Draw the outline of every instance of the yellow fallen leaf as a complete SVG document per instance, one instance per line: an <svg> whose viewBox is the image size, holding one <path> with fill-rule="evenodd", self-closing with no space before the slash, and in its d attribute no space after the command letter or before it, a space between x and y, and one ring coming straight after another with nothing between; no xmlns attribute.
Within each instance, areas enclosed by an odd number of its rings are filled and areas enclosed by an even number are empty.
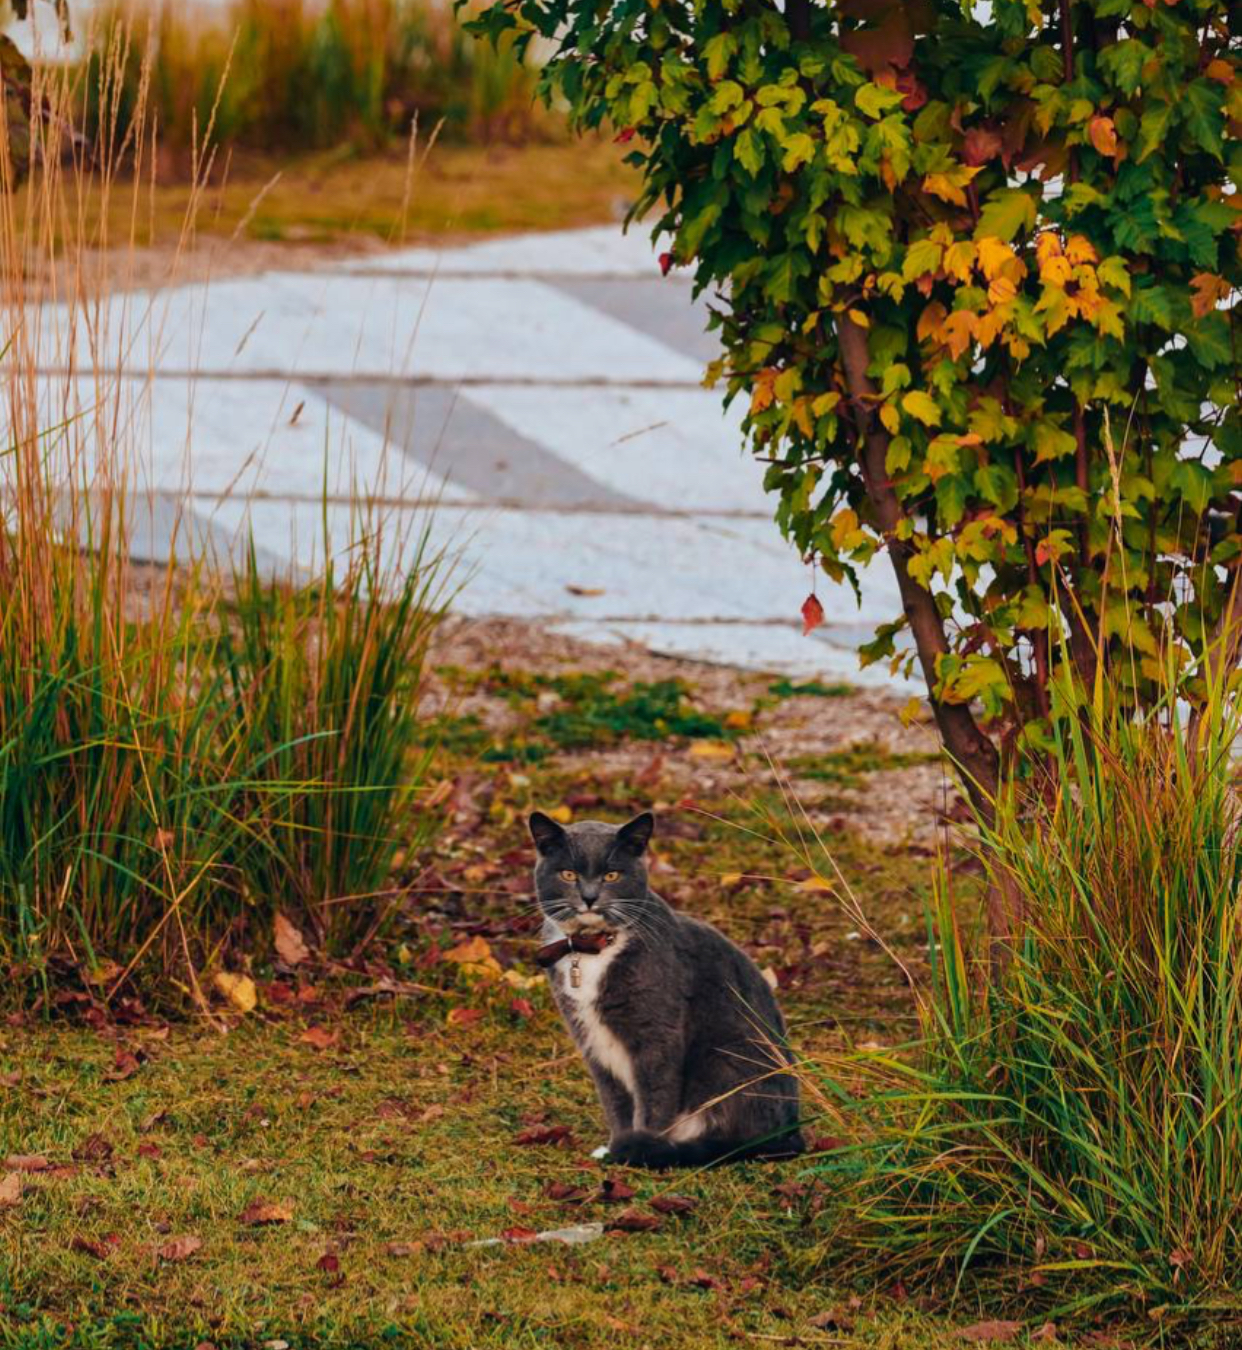
<svg viewBox="0 0 1242 1350"><path fill-rule="evenodd" d="M720 881L723 886L730 887L737 885L743 880L743 874L739 872L728 872L721 875Z"/></svg>
<svg viewBox="0 0 1242 1350"><path fill-rule="evenodd" d="M753 723L753 713L749 710L733 710L726 715L725 725L733 729L748 729Z"/></svg>
<svg viewBox="0 0 1242 1350"><path fill-rule="evenodd" d="M551 818L561 824L569 824L572 819L572 813L569 807L563 805L549 809L546 813Z"/></svg>
<svg viewBox="0 0 1242 1350"><path fill-rule="evenodd" d="M809 878L800 883L799 889L805 892L832 892L834 888L833 884L825 879L816 875Z"/></svg>
<svg viewBox="0 0 1242 1350"><path fill-rule="evenodd" d="M503 971L503 978L512 988L525 991L534 988L543 982L544 977L538 974L532 975L524 975L512 968Z"/></svg>
<svg viewBox="0 0 1242 1350"><path fill-rule="evenodd" d="M458 963L481 962L490 958L492 954L490 946L486 939L481 936L476 935L443 953L443 960Z"/></svg>
<svg viewBox="0 0 1242 1350"><path fill-rule="evenodd" d="M253 980L245 975L221 971L216 973L213 982L216 989L229 1003L235 1010L244 1014L253 1011L257 1004L257 991Z"/></svg>
<svg viewBox="0 0 1242 1350"><path fill-rule="evenodd" d="M708 759L733 759L734 751L733 746L726 742L704 740L694 741L689 750L691 756Z"/></svg>

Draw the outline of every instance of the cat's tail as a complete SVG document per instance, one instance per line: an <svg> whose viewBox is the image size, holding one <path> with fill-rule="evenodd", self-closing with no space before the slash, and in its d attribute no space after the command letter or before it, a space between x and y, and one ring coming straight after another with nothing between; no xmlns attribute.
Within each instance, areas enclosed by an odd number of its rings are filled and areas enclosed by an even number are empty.
<svg viewBox="0 0 1242 1350"><path fill-rule="evenodd" d="M804 1152L806 1145L800 1131L794 1131L771 1139L742 1141L708 1134L691 1140L673 1141L663 1136L642 1131L635 1131L620 1136L608 1146L610 1158L621 1164L658 1170L705 1167L716 1164L748 1160L777 1160L794 1158Z"/></svg>

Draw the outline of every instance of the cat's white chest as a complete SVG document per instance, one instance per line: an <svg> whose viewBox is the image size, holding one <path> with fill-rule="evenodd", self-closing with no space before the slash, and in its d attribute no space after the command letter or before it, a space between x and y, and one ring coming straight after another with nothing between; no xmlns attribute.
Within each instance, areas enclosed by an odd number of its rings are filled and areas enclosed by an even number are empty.
<svg viewBox="0 0 1242 1350"><path fill-rule="evenodd" d="M556 966L553 977L557 999L583 1052L620 1082L634 1101L636 1118L640 1114L633 1061L628 1050L603 1021L598 1010L598 1000L606 974L628 941L628 935L621 931L610 946L596 954L573 953L563 958Z"/></svg>

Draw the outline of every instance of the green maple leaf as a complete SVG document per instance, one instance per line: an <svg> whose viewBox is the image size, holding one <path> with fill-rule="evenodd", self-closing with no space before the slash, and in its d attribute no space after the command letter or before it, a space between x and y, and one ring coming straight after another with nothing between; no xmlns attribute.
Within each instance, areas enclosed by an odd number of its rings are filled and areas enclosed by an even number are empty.
<svg viewBox="0 0 1242 1350"><path fill-rule="evenodd" d="M975 238L995 237L1007 242L1012 241L1022 230L1033 228L1036 218L1036 203L1028 193L1020 189L1004 189L994 193L982 209L979 222L975 230Z"/></svg>
<svg viewBox="0 0 1242 1350"><path fill-rule="evenodd" d="M1191 82L1183 91L1182 111L1185 123L1198 145L1219 160L1223 158L1223 147L1224 113L1223 109L1224 87L1216 81L1200 78Z"/></svg>

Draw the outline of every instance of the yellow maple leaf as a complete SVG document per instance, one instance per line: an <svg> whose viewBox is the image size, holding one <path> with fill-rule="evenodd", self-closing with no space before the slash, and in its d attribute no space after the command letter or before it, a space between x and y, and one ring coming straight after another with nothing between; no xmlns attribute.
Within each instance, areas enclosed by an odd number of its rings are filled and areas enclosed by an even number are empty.
<svg viewBox="0 0 1242 1350"><path fill-rule="evenodd" d="M1035 243L1037 261L1042 269L1049 259L1061 256L1063 252L1061 241L1054 231L1044 231L1037 236Z"/></svg>
<svg viewBox="0 0 1242 1350"><path fill-rule="evenodd" d="M1050 285L1063 288L1073 279L1073 267L1068 258L1061 254L1056 254L1048 258L1046 262L1041 264L1039 273L1041 280Z"/></svg>
<svg viewBox="0 0 1242 1350"><path fill-rule="evenodd" d="M1070 236L1066 244L1065 253L1070 262L1076 265L1086 263L1095 263L1099 261L1099 256L1095 248L1085 236L1077 234Z"/></svg>
<svg viewBox="0 0 1242 1350"><path fill-rule="evenodd" d="M882 425L892 435L899 433L901 420L899 411L891 402L880 405L879 414Z"/></svg>
<svg viewBox="0 0 1242 1350"><path fill-rule="evenodd" d="M923 190L953 205L966 206L967 200L964 189L979 171L980 167L958 166L947 171L928 174L923 181Z"/></svg>
<svg viewBox="0 0 1242 1350"><path fill-rule="evenodd" d="M976 246L971 240L962 240L952 245L945 253L942 265L946 273L962 283L969 282L976 256Z"/></svg>
<svg viewBox="0 0 1242 1350"><path fill-rule="evenodd" d="M1010 245L996 237L984 237L977 242L979 268L989 282L1001 274L1012 260L1016 260L1016 256Z"/></svg>

